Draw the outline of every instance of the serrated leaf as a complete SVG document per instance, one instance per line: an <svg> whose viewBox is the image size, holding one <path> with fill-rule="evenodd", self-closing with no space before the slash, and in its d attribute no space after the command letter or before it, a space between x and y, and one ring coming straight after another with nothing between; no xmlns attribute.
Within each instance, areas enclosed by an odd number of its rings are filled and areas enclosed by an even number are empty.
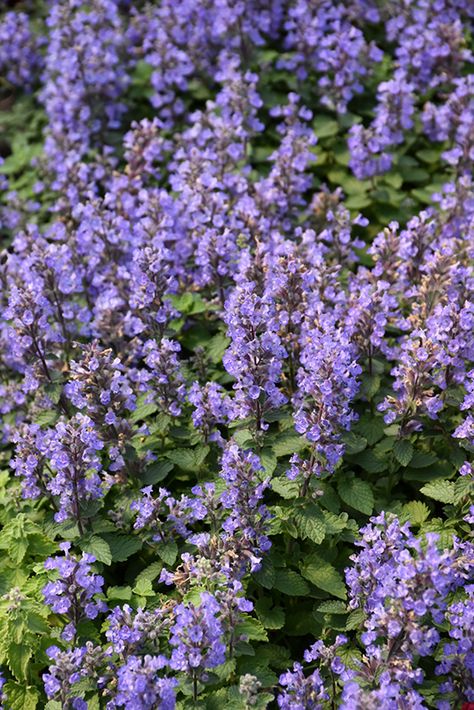
<svg viewBox="0 0 474 710"><path fill-rule="evenodd" d="M424 149L417 151L416 156L421 160L426 163L430 164L437 163L440 158L440 149Z"/></svg>
<svg viewBox="0 0 474 710"><path fill-rule="evenodd" d="M271 475L274 471L277 465L277 459L275 455L271 449L265 448L260 453L260 459L263 467L267 475Z"/></svg>
<svg viewBox="0 0 474 710"><path fill-rule="evenodd" d="M39 413L34 419L34 423L40 426L44 426L48 427L52 426L56 423L59 418L59 414L57 410L47 410Z"/></svg>
<svg viewBox="0 0 474 710"><path fill-rule="evenodd" d="M117 562L124 561L141 549L143 543L139 538L128 535L118 534L109 534L105 533L103 537L109 546L111 553L113 562Z"/></svg>
<svg viewBox="0 0 474 710"><path fill-rule="evenodd" d="M323 602L317 607L317 611L322 613L337 614L344 614L348 613L348 609L346 604L343 601L329 600Z"/></svg>
<svg viewBox="0 0 474 710"><path fill-rule="evenodd" d="M80 541L79 544L82 550L94 556L97 561L109 565L112 563L112 553L109 544L101 537L94 535Z"/></svg>
<svg viewBox="0 0 474 710"><path fill-rule="evenodd" d="M372 375L364 374L361 378L361 384L360 393L368 399L372 399L379 390L380 388L381 380L380 376L376 374Z"/></svg>
<svg viewBox="0 0 474 710"><path fill-rule="evenodd" d="M285 622L285 615L284 610L280 607L272 607L272 599L264 598L259 600L255 604L255 610L260 621L266 629L275 630L282 628Z"/></svg>
<svg viewBox="0 0 474 710"><path fill-rule="evenodd" d="M300 487L297 482L289 479L285 476L282 477L274 478L271 483L272 489L274 491L284 499L294 499L299 497L299 491Z"/></svg>
<svg viewBox="0 0 474 710"><path fill-rule="evenodd" d="M258 583L263 587L267 589L272 589L275 581L276 575L275 569L271 560L268 556L264 556L259 570L253 573L253 576Z"/></svg>
<svg viewBox="0 0 474 710"><path fill-rule="evenodd" d="M313 126L315 134L320 138L325 138L337 135L339 128L338 122L329 117L322 115L315 117L313 122Z"/></svg>
<svg viewBox="0 0 474 710"><path fill-rule="evenodd" d="M142 578L137 581L132 591L136 594L140 596L144 596L146 597L150 596L154 596L155 594L152 587L152 582L148 579Z"/></svg>
<svg viewBox="0 0 474 710"><path fill-rule="evenodd" d="M242 614L241 621L236 625L235 630L237 636L244 636L247 640L264 641L268 641L268 636L261 622L257 619L246 614Z"/></svg>
<svg viewBox="0 0 474 710"><path fill-rule="evenodd" d="M415 525L421 525L429 516L430 510L426 504L420 501L411 501L403 506L403 512L411 523Z"/></svg>
<svg viewBox="0 0 474 710"><path fill-rule="evenodd" d="M39 699L39 692L35 687L17 683L13 681L8 681L4 687L3 691L7 699L8 705L7 704L8 710L35 710Z"/></svg>
<svg viewBox="0 0 474 710"><path fill-rule="evenodd" d="M323 513L326 529L326 535L334 535L339 533L346 529L347 527L348 516L347 513L342 513L337 515L329 511L323 511Z"/></svg>
<svg viewBox="0 0 474 710"><path fill-rule="evenodd" d="M210 338L206 346L206 351L208 356L213 364L219 364L222 360L222 358L226 350L230 343L230 339L222 333L219 333L214 336Z"/></svg>
<svg viewBox="0 0 474 710"><path fill-rule="evenodd" d="M153 414L158 411L158 405L155 403L143 403L138 405L135 410L131 413L130 417L130 421L133 423L146 419Z"/></svg>
<svg viewBox="0 0 474 710"><path fill-rule="evenodd" d="M424 468L432 465L436 463L438 459L436 455L432 453L428 453L417 451L415 451L410 462L410 467L415 469L420 468Z"/></svg>
<svg viewBox="0 0 474 710"><path fill-rule="evenodd" d="M173 463L186 472L195 472L200 469L210 450L209 446L200 446L193 449L176 449L167 453L166 455Z"/></svg>
<svg viewBox="0 0 474 710"><path fill-rule="evenodd" d="M31 644L17 643L10 643L7 650L7 665L17 680L22 681L26 680L28 665L33 653L33 649Z"/></svg>
<svg viewBox="0 0 474 710"><path fill-rule="evenodd" d="M338 492L343 502L366 515L371 515L374 505L374 498L372 489L369 483L355 477L351 478L347 477L341 479L338 484Z"/></svg>
<svg viewBox="0 0 474 710"><path fill-rule="evenodd" d="M368 418L361 418L355 427L366 439L369 445L372 446L383 437L384 433L385 423L381 417L372 417Z"/></svg>
<svg viewBox="0 0 474 710"><path fill-rule="evenodd" d="M319 545L325 539L326 530L323 513L316 504L311 503L306 505L303 509L296 510L293 517L295 524L299 534L303 540L308 539Z"/></svg>
<svg viewBox="0 0 474 710"><path fill-rule="evenodd" d="M296 571L285 569L277 569L275 575L274 588L289 596L305 596L310 592L309 587L305 580Z"/></svg>
<svg viewBox="0 0 474 710"><path fill-rule="evenodd" d="M438 480L426 484L426 485L421 488L421 492L428 497L446 504L454 503L455 497L455 487L453 482L444 480Z"/></svg>
<svg viewBox="0 0 474 710"><path fill-rule="evenodd" d="M174 465L171 461L163 461L159 462L156 462L147 467L141 476L142 481L147 485L153 485L164 480L170 471L173 469Z"/></svg>
<svg viewBox="0 0 474 710"><path fill-rule="evenodd" d="M307 563L302 566L301 571L302 575L317 587L341 599L345 600L347 596L346 588L341 574L329 563L319 556L313 554Z"/></svg>
<svg viewBox="0 0 474 710"><path fill-rule="evenodd" d="M386 457L376 456L372 450L367 449L351 458L354 462L366 471L370 473L379 473L386 470L388 466L388 461Z"/></svg>
<svg viewBox="0 0 474 710"><path fill-rule="evenodd" d="M348 455L352 455L357 454L364 450L367 446L367 439L361 436L356 435L354 432L349 431L344 433L341 438L345 446L345 451Z"/></svg>
<svg viewBox="0 0 474 710"><path fill-rule="evenodd" d="M350 613L346 623L346 630L354 630L359 628L363 623L365 619L365 612L361 609L355 609Z"/></svg>
<svg viewBox="0 0 474 710"><path fill-rule="evenodd" d="M272 447L274 453L277 458L297 453L305 446L305 442L304 438L293 434L284 434L279 437Z"/></svg>
<svg viewBox="0 0 474 710"><path fill-rule="evenodd" d="M135 581L136 585L141 580L148 580L152 582L154 580L158 577L162 570L163 566L161 562L153 562L147 567L138 574Z"/></svg>
<svg viewBox="0 0 474 710"><path fill-rule="evenodd" d="M454 497L454 501L457 505L464 499L470 499L474 492L474 484L472 478L469 476L459 476L455 483Z"/></svg>
<svg viewBox="0 0 474 710"><path fill-rule="evenodd" d="M393 449L393 453L396 459L402 466L406 467L410 462L413 456L414 451L412 443L406 439L400 439L395 442Z"/></svg>
<svg viewBox="0 0 474 710"><path fill-rule="evenodd" d="M106 595L108 599L127 601L130 601L132 596L132 590L130 586L111 586L107 588Z"/></svg>
<svg viewBox="0 0 474 710"><path fill-rule="evenodd" d="M157 552L160 558L168 565L173 565L176 560L178 552L177 544L173 541L168 541L165 543L159 543L157 546Z"/></svg>

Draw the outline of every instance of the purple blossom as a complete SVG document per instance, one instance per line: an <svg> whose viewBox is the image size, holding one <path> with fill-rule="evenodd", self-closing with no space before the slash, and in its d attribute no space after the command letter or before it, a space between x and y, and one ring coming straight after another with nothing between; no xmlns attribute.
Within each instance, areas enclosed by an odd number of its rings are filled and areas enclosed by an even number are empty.
<svg viewBox="0 0 474 710"><path fill-rule="evenodd" d="M358 387L357 377L362 370L358 364L348 336L342 329L334 326L332 319L328 316L321 316L318 324L303 331L301 338L302 347L300 360L301 364L297 374L297 389L292 401L294 422L297 432L305 435L311 448L311 459L307 462L301 462L297 456L293 457L292 466L288 475L293 478L302 470L304 478L308 482L312 474L319 475L325 471L333 472L343 453L344 447L340 440L341 433L349 428L356 415L349 405L357 393Z"/></svg>
<svg viewBox="0 0 474 710"><path fill-rule="evenodd" d="M46 570L57 570L57 579L46 584L42 591L46 602L54 612L64 615L68 618L69 622L62 632L62 637L68 641L74 640L79 622L84 619L94 619L108 608L106 603L100 598L104 582L102 577L92 572L91 564L95 561L95 557L87 553L83 553L80 559L70 553L71 543L63 542L59 545L65 556L49 557L45 563Z"/></svg>
<svg viewBox="0 0 474 710"><path fill-rule="evenodd" d="M10 83L20 88L30 90L38 78L41 69L43 65L43 59L40 52L41 41L39 36L34 34L28 17L24 12L5 12L0 23L0 73L5 76Z"/></svg>
<svg viewBox="0 0 474 710"><path fill-rule="evenodd" d="M269 294L261 291L260 285L254 280L242 277L226 302L225 318L231 343L223 358L224 367L236 380L234 387L236 394L231 418L242 419L252 415L257 430L266 429L265 414L268 410L280 406L286 402L286 398L278 386L282 369L282 360L287 356L278 335L271 327L275 311L275 302Z"/></svg>
<svg viewBox="0 0 474 710"><path fill-rule="evenodd" d="M178 682L175 678L160 677L158 673L168 666L167 660L162 656L146 655L142 657L130 656L124 664L118 669L117 684L117 692L110 704L110 708L119 707L125 707L131 710L174 710L176 701L174 692Z"/></svg>
<svg viewBox="0 0 474 710"><path fill-rule="evenodd" d="M171 654L170 665L174 670L184 672L192 678L195 684L198 680L204 680L206 676L206 671L221 665L225 660L225 645L223 641L223 629L219 617L220 607L214 596L207 592L202 592L199 605L189 604L179 604L174 611L174 623L170 630L170 638L169 642L173 649ZM196 695L196 686L193 694Z"/></svg>

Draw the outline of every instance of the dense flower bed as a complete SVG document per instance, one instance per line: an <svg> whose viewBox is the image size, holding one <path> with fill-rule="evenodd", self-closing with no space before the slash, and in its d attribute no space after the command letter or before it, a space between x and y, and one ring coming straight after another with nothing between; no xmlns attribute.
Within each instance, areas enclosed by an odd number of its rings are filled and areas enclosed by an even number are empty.
<svg viewBox="0 0 474 710"><path fill-rule="evenodd" d="M0 695L4 710L230 708L393 710L469 708L474 702L474 468L474 186L471 174L474 161L473 4L471 0L171 0L146 3L123 0L21 0L0 15L0 231L0 414Z"/></svg>

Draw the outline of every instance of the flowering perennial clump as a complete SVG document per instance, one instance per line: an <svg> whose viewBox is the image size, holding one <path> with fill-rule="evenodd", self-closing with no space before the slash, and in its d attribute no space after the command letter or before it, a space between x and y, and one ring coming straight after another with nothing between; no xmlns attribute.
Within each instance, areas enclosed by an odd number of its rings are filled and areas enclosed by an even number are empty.
<svg viewBox="0 0 474 710"><path fill-rule="evenodd" d="M474 182L473 4L471 0L159 0L20 0L7 0L0 16L0 710L183 710L194 708L313 710L468 710L474 703Z"/></svg>

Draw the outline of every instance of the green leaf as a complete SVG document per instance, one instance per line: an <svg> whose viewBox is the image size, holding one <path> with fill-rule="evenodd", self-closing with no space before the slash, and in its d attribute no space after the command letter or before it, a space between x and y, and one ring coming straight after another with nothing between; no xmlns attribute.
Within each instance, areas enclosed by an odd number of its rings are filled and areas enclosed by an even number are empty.
<svg viewBox="0 0 474 710"><path fill-rule="evenodd" d="M177 544L173 541L169 541L165 543L158 543L157 548L157 552L160 558L168 565L173 565L176 560L178 552Z"/></svg>
<svg viewBox="0 0 474 710"><path fill-rule="evenodd" d="M348 613L348 609L346 604L341 601L332 600L328 600L323 602L317 607L317 611L322 613L337 614L344 614Z"/></svg>
<svg viewBox="0 0 474 710"><path fill-rule="evenodd" d="M455 500L455 484L452 482L444 480L438 480L426 484L426 485L421 488L421 492L428 497L446 504L452 504Z"/></svg>
<svg viewBox="0 0 474 710"><path fill-rule="evenodd" d="M358 608L351 612L347 620L345 629L349 631L350 630L355 630L360 628L363 623L365 619L365 615L363 610Z"/></svg>
<svg viewBox="0 0 474 710"><path fill-rule="evenodd" d="M257 619L246 614L242 614L240 622L236 625L235 630L237 636L244 636L247 640L264 641L268 641L268 636L261 622Z"/></svg>
<svg viewBox="0 0 474 710"><path fill-rule="evenodd" d="M159 576L163 567L162 563L158 561L152 563L147 567L140 572L137 576L135 582L137 584L142 580L148 580L152 582Z"/></svg>
<svg viewBox="0 0 474 710"><path fill-rule="evenodd" d="M367 418L361 418L354 428L362 434L366 439L369 445L372 446L383 437L384 433L385 423L381 417L369 417Z"/></svg>
<svg viewBox="0 0 474 710"><path fill-rule="evenodd" d="M403 183L403 177L398 173L388 173L384 175L384 181L392 187L398 190Z"/></svg>
<svg viewBox="0 0 474 710"><path fill-rule="evenodd" d="M224 333L218 333L209 340L206 346L206 349L208 356L213 364L219 364L222 360L222 358L226 350L230 343L230 339L226 337Z"/></svg>
<svg viewBox="0 0 474 710"><path fill-rule="evenodd" d="M406 467L410 462L414 454L414 450L413 446L409 440L405 439L400 439L395 442L393 448L393 452L396 459L402 466Z"/></svg>
<svg viewBox="0 0 474 710"><path fill-rule="evenodd" d="M381 379L379 375L375 374L376 375L363 374L361 378L361 384L360 393L368 399L372 399L379 390L380 389Z"/></svg>
<svg viewBox="0 0 474 710"><path fill-rule="evenodd" d="M147 485L153 485L163 480L173 468L174 464L170 461L163 461L154 463L147 467L141 476L142 481Z"/></svg>
<svg viewBox="0 0 474 710"><path fill-rule="evenodd" d="M108 543L111 553L113 562L119 562L127 560L132 555L141 549L143 542L137 537L112 533L114 534L104 534L104 540Z"/></svg>
<svg viewBox="0 0 474 710"><path fill-rule="evenodd" d="M272 561L268 555L263 557L260 569L256 572L253 573L253 577L260 585L266 589L272 589L274 585L276 577L276 572Z"/></svg>
<svg viewBox="0 0 474 710"><path fill-rule="evenodd" d="M317 544L319 544L324 540L326 532L326 528L323 514L319 507L313 503L309 503L302 509L296 510L293 517L295 524L300 535L303 540L308 539Z"/></svg>
<svg viewBox="0 0 474 710"><path fill-rule="evenodd" d="M355 477L350 478L348 476L341 479L338 484L338 492L343 502L366 515L371 515L374 505L374 498L372 489L369 483Z"/></svg>
<svg viewBox="0 0 474 710"><path fill-rule="evenodd" d="M318 555L312 554L307 563L303 565L301 569L302 575L317 587L341 599L345 600L347 596L346 588L342 576L333 566Z"/></svg>
<svg viewBox="0 0 474 710"><path fill-rule="evenodd" d="M17 680L22 681L26 680L28 665L33 653L33 649L31 644L19 643L21 644L14 643L10 643L7 652L7 664L12 673L16 678Z"/></svg>
<svg viewBox="0 0 474 710"><path fill-rule="evenodd" d="M348 455L352 455L357 454L364 450L367 446L367 439L361 436L356 435L354 432L349 431L344 433L341 438L345 446L345 450Z"/></svg>
<svg viewBox="0 0 474 710"><path fill-rule="evenodd" d="M265 629L276 630L282 628L285 622L285 615L284 610L280 607L272 607L272 600L268 598L261 598L255 604L255 610L260 621L263 625Z"/></svg>
<svg viewBox="0 0 474 710"><path fill-rule="evenodd" d="M193 303L193 294L187 292L187 293L176 295L170 295L169 299L174 307L174 308L182 313L187 313L191 310Z"/></svg>
<svg viewBox="0 0 474 710"><path fill-rule="evenodd" d="M266 448L261 451L260 455L260 459L263 467L267 475L271 475L274 471L277 465L277 459L272 450L267 448Z"/></svg>
<svg viewBox="0 0 474 710"><path fill-rule="evenodd" d="M420 501L411 501L403 506L403 513L412 524L417 525L421 525L429 516L430 510L426 504Z"/></svg>
<svg viewBox="0 0 474 710"><path fill-rule="evenodd" d="M37 689L32 686L26 686L9 680L4 687L3 690L7 699L7 704L8 710L35 710L39 699L39 693Z"/></svg>
<svg viewBox="0 0 474 710"><path fill-rule="evenodd" d="M465 499L470 500L474 492L474 483L470 476L459 476L455 482L454 499L454 503L459 504Z"/></svg>
<svg viewBox="0 0 474 710"><path fill-rule="evenodd" d="M140 578L136 583L132 591L139 596L143 596L146 597L150 596L154 596L155 594L152 587L152 582L148 579Z"/></svg>
<svg viewBox="0 0 474 710"><path fill-rule="evenodd" d="M352 461L369 473L379 473L387 469L388 463L386 457L376 456L372 450L367 449L351 458Z"/></svg>
<svg viewBox="0 0 474 710"><path fill-rule="evenodd" d="M157 411L158 411L158 405L155 403L142 403L137 406L135 410L131 413L130 417L130 421L133 423L146 419Z"/></svg>
<svg viewBox="0 0 474 710"><path fill-rule="evenodd" d="M369 194L362 193L360 194L354 194L349 197L344 201L344 205L349 209L354 210L359 210L363 209L367 207L371 204L371 200Z"/></svg>
<svg viewBox="0 0 474 710"><path fill-rule="evenodd" d="M340 533L348 527L348 517L347 513L342 513L337 515L329 511L323 511L323 513L326 529L326 535L334 535Z"/></svg>
<svg viewBox="0 0 474 710"><path fill-rule="evenodd" d="M34 419L34 423L40 426L44 426L48 427L52 426L57 422L59 418L59 414L57 410L45 410L36 415Z"/></svg>
<svg viewBox="0 0 474 710"><path fill-rule="evenodd" d="M281 434L272 447L274 453L277 458L293 454L299 452L305 446L305 442L304 438L293 434Z"/></svg>
<svg viewBox="0 0 474 710"><path fill-rule="evenodd" d="M110 600L130 601L132 596L132 590L130 586L112 586L107 588L106 596Z"/></svg>
<svg viewBox="0 0 474 710"><path fill-rule="evenodd" d="M176 465L184 471L189 473L199 471L210 450L209 446L200 446L193 449L176 449L167 453L166 456Z"/></svg>
<svg viewBox="0 0 474 710"><path fill-rule="evenodd" d="M412 458L410 462L410 468L424 468L433 464L437 462L437 456L432 453L427 453L419 451L415 451Z"/></svg>
<svg viewBox="0 0 474 710"><path fill-rule="evenodd" d="M9 522L3 529L0 534L0 548L8 551L9 558L17 565L21 564L27 552L29 544L27 529L29 521L25 518L24 514L19 514L16 518Z"/></svg>
<svg viewBox="0 0 474 710"><path fill-rule="evenodd" d="M277 569L275 572L274 588L289 596L304 596L308 594L310 590L308 585L300 574L292 570L284 569Z"/></svg>
<svg viewBox="0 0 474 710"><path fill-rule="evenodd" d="M439 162L440 158L440 149L423 149L416 152L416 156L425 163L432 164Z"/></svg>
<svg viewBox="0 0 474 710"><path fill-rule="evenodd" d="M272 490L285 499L294 499L299 497L299 489L300 487L298 483L289 479L285 476L272 479L271 484Z"/></svg>
<svg viewBox="0 0 474 710"><path fill-rule="evenodd" d="M313 126L315 134L320 138L325 138L337 135L339 129L338 122L329 117L322 115L316 117L313 122Z"/></svg>
<svg viewBox="0 0 474 710"><path fill-rule="evenodd" d="M94 556L97 561L109 565L112 563L112 553L109 544L101 537L94 535L90 537L82 539L79 543L82 550Z"/></svg>

